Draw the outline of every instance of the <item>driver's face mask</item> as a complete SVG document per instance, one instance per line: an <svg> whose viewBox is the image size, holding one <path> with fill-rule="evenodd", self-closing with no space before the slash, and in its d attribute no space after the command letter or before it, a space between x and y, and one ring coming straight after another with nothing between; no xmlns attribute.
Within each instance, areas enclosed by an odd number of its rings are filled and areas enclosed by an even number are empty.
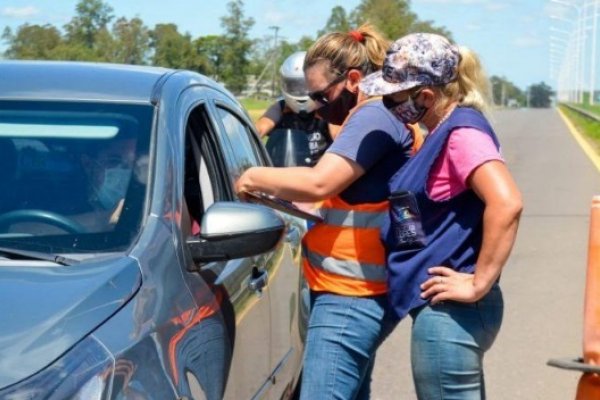
<svg viewBox="0 0 600 400"><path fill-rule="evenodd" d="M103 179L101 184L95 191L96 198L101 206L106 210L110 210L114 208L120 200L124 198L128 187L132 172L130 168L125 168L121 166L114 167L105 169Z"/></svg>

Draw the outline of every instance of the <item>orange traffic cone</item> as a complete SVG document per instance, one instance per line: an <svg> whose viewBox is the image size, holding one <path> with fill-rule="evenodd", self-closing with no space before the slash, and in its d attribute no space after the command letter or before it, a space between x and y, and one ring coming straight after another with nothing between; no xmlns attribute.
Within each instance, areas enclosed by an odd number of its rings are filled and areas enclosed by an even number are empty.
<svg viewBox="0 0 600 400"><path fill-rule="evenodd" d="M581 377L578 383L577 390L576 400L596 400L600 399L600 376L595 373L584 373Z"/></svg>
<svg viewBox="0 0 600 400"><path fill-rule="evenodd" d="M585 292L584 315L583 344L583 361L585 365L600 367L600 196L594 196L591 209L586 284ZM592 372L584 372L578 384L576 400L593 400L600 399L600 374Z"/></svg>

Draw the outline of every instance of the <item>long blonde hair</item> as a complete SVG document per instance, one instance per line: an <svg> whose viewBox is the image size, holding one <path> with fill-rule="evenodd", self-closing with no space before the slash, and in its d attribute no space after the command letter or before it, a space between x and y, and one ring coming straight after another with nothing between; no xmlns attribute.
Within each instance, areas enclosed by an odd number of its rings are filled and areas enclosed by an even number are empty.
<svg viewBox="0 0 600 400"><path fill-rule="evenodd" d="M382 69L383 64L386 52L389 42L369 24L364 24L353 31L345 33L339 32L332 32L322 36L308 49L304 63L304 70L322 62L328 62L328 68L330 75L341 75L350 68L355 68L360 70L364 76L375 71Z"/></svg>
<svg viewBox="0 0 600 400"><path fill-rule="evenodd" d="M439 114L450 102L457 101L459 106L471 107L476 109L485 114L489 113L491 101L491 85L489 80L486 75L478 56L472 51L466 47L460 46L459 51L461 57L457 71L457 79L441 87L439 91L441 98L436 103L434 110Z"/></svg>

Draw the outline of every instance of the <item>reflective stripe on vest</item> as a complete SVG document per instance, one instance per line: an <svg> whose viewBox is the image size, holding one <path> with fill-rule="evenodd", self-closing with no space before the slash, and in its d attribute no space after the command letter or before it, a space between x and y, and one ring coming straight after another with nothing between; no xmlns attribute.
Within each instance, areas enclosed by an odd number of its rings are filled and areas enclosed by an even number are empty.
<svg viewBox="0 0 600 400"><path fill-rule="evenodd" d="M369 228L378 228L382 225L385 214L380 212L356 211L352 211L332 209L320 209L320 215L328 222L326 224L344 227Z"/></svg>
<svg viewBox="0 0 600 400"><path fill-rule="evenodd" d="M363 263L353 260L340 260L329 256L327 257L318 254L305 249L304 254L307 260L312 266L337 275L376 282L386 282L386 274L385 265L377 264L371 264Z"/></svg>
<svg viewBox="0 0 600 400"><path fill-rule="evenodd" d="M351 205L345 202L339 196L324 201L318 208L324 221L315 225L305 236L303 242L303 253L304 261L305 275L312 290L327 291L345 295L364 296L382 294L387 292L385 258L385 252L379 237L381 224L388 210L388 202L370 203Z"/></svg>

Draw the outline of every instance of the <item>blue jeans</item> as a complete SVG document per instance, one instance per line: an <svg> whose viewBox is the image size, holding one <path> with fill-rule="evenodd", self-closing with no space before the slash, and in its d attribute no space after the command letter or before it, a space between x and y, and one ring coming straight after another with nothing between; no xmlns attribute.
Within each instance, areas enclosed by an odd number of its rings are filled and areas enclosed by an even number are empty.
<svg viewBox="0 0 600 400"><path fill-rule="evenodd" d="M411 346L411 357L413 377L418 398L424 400L478 400L485 399L485 391L483 367L483 355L491 346L500 328L503 314L503 300L500 288L496 283L486 296L476 303L445 302L434 306L425 305L410 312L413 319Z"/></svg>
<svg viewBox="0 0 600 400"><path fill-rule="evenodd" d="M355 297L324 293L311 292L311 310L304 359L300 398L304 400L353 399L369 399L371 376L377 348L394 328L398 320L390 306L386 295L367 297Z"/></svg>

